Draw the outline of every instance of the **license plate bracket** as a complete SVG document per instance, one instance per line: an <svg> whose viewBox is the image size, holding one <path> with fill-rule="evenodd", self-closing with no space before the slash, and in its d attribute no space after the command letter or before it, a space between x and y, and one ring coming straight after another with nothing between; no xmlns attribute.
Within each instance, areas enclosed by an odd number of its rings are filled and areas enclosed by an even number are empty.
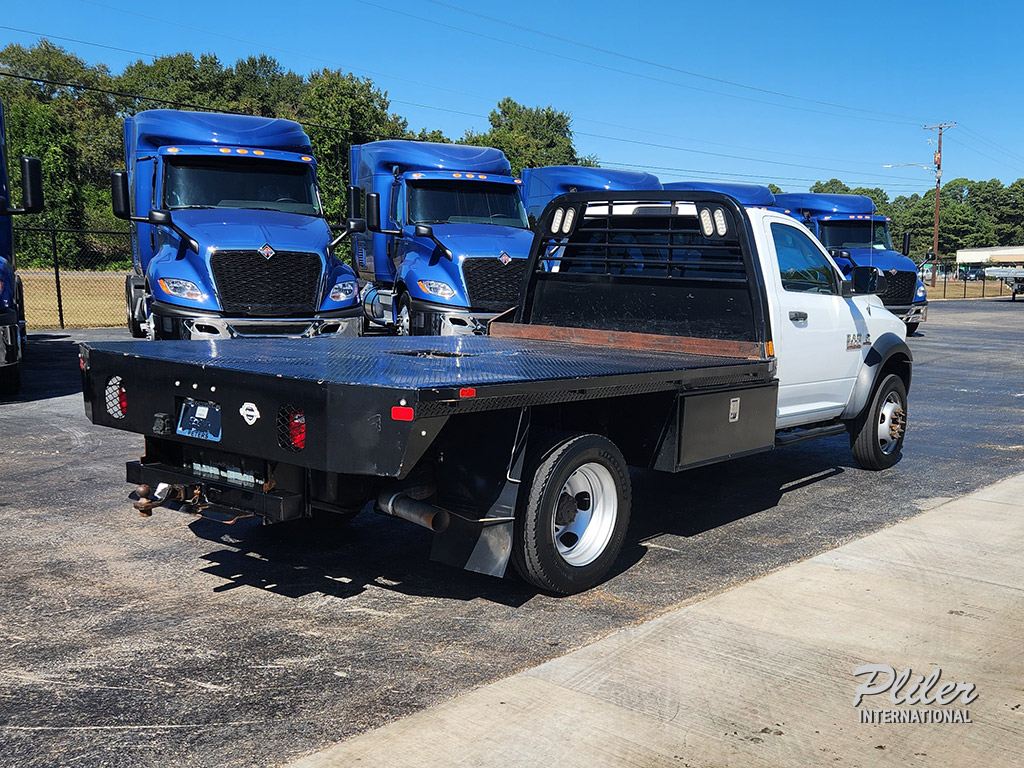
<svg viewBox="0 0 1024 768"><path fill-rule="evenodd" d="M176 430L178 435L199 439L211 442L219 442L221 438L221 405L217 403L186 398L182 406Z"/></svg>

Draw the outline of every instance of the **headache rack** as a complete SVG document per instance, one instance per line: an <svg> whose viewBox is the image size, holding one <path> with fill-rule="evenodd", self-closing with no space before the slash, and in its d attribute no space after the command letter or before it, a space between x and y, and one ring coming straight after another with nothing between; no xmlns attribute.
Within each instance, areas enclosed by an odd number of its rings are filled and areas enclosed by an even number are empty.
<svg viewBox="0 0 1024 768"><path fill-rule="evenodd" d="M522 287L522 298L514 320L523 324L764 344L770 340L767 302L746 214L736 200L720 193L685 191L574 193L555 198L540 216Z"/></svg>

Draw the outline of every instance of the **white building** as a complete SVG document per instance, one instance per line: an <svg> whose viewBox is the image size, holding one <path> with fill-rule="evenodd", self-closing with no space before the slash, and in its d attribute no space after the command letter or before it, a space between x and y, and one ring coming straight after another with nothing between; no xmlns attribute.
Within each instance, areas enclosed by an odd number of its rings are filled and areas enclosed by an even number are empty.
<svg viewBox="0 0 1024 768"><path fill-rule="evenodd" d="M1002 246L996 247L961 249L957 251L956 260L958 264L976 264L981 266L1007 264L1019 264L1024 263L1024 246Z"/></svg>

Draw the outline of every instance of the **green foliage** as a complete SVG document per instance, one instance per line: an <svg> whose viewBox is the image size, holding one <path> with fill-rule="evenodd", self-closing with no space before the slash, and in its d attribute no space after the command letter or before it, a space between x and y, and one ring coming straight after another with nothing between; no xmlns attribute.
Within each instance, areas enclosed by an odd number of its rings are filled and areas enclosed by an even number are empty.
<svg viewBox="0 0 1024 768"><path fill-rule="evenodd" d="M773 183L768 183L767 188L774 194L779 194L783 193L782 188L778 186Z"/></svg>
<svg viewBox="0 0 1024 768"><path fill-rule="evenodd" d="M573 144L570 113L555 109L551 106L531 108L520 104L511 98L507 97L498 102L497 108L489 114L490 130L485 133L467 131L460 143L478 146L490 146L502 150L510 162L513 174L519 176L523 168L553 165L596 165L596 157L578 157Z"/></svg>

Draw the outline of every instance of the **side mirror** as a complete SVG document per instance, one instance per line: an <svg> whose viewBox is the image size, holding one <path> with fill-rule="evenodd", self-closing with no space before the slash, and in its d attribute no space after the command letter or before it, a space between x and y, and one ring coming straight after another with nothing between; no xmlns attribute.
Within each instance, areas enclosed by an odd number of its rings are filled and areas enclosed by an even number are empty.
<svg viewBox="0 0 1024 768"><path fill-rule="evenodd" d="M380 207L380 197L379 193L368 193L366 196L366 214L365 219L367 229L372 232L379 233L381 230Z"/></svg>
<svg viewBox="0 0 1024 768"><path fill-rule="evenodd" d="M367 231L367 222L361 218L348 218L346 221L346 231L351 234L359 233L363 233Z"/></svg>
<svg viewBox="0 0 1024 768"><path fill-rule="evenodd" d="M850 251L841 249L831 248L828 253L835 259L841 259L852 262Z"/></svg>
<svg viewBox="0 0 1024 768"><path fill-rule="evenodd" d="M112 209L115 217L124 220L129 220L131 216L128 176L127 171L114 171L110 173Z"/></svg>
<svg viewBox="0 0 1024 768"><path fill-rule="evenodd" d="M362 191L360 187L353 185L349 185L347 189L348 197L348 215L350 220L362 218L361 213L361 205Z"/></svg>
<svg viewBox="0 0 1024 768"><path fill-rule="evenodd" d="M154 209L149 212L147 219L142 219L155 226L166 226L176 233L181 239L183 244L188 248L198 254L200 250L198 242L193 238L174 222L170 210Z"/></svg>
<svg viewBox="0 0 1024 768"><path fill-rule="evenodd" d="M454 257L452 252L435 236L432 226L427 224L415 224L414 231L415 236L425 238L430 240L442 251L443 255L451 261L453 261Z"/></svg>
<svg viewBox="0 0 1024 768"><path fill-rule="evenodd" d="M40 160L33 157L21 157L22 186L22 204L24 213L33 214L42 212L44 207L42 169Z"/></svg>
<svg viewBox="0 0 1024 768"><path fill-rule="evenodd" d="M911 235L909 231L903 234L902 248L901 253L905 256L909 257L910 249Z"/></svg>
<svg viewBox="0 0 1024 768"><path fill-rule="evenodd" d="M887 282L884 276L878 272L877 268L866 266L854 267L851 273L851 280L854 294L879 294L884 293L887 289Z"/></svg>

